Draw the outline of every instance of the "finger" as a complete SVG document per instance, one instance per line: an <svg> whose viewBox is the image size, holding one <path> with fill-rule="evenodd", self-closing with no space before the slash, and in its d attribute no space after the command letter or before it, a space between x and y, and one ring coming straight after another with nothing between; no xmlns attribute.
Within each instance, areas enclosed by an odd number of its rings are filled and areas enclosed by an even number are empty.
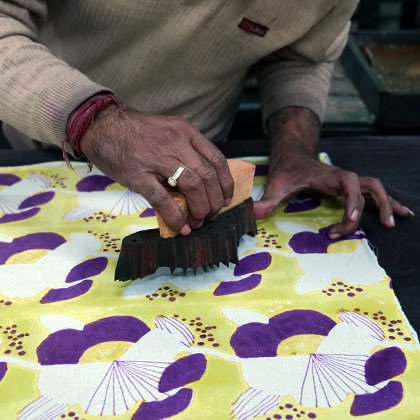
<svg viewBox="0 0 420 420"><path fill-rule="evenodd" d="M259 201L254 203L254 213L257 219L261 219L270 216L280 203L285 201L293 195L298 192L291 187L290 182L281 175L276 175L278 176L269 177L267 181L262 199Z"/></svg>
<svg viewBox="0 0 420 420"><path fill-rule="evenodd" d="M370 177L360 177L361 191L364 193L369 193L376 204L379 210L380 215L380 219L383 224L388 227L395 227L394 213L392 204L387 193L380 180Z"/></svg>
<svg viewBox="0 0 420 420"><path fill-rule="evenodd" d="M183 194L187 201L190 216L191 227L196 228L201 226L203 222L208 216L210 212L210 206L204 185L201 178L195 172L188 168L186 168L178 179L177 189Z"/></svg>
<svg viewBox="0 0 420 420"><path fill-rule="evenodd" d="M217 215L224 205L224 198L216 171L210 163L195 151L181 159L186 166L200 177L204 185L205 190L210 208L210 212L208 216L211 217Z"/></svg>
<svg viewBox="0 0 420 420"><path fill-rule="evenodd" d="M224 199L224 205L228 206L232 198L234 189L234 182L228 165L225 157L219 149L212 143L200 134L199 132L195 131L192 137L192 144L195 150L207 160L212 166L216 172Z"/></svg>
<svg viewBox="0 0 420 420"><path fill-rule="evenodd" d="M415 214L412 210L405 206L400 203L396 200L391 197L389 197L390 202L393 209L394 214L396 214L400 216L415 216Z"/></svg>
<svg viewBox="0 0 420 420"><path fill-rule="evenodd" d="M177 179L177 188L184 196L188 204L189 216L188 221L192 228L199 228L210 212L210 206L204 185L200 177L193 171L190 168L186 167L185 168ZM178 167L186 165L175 159L171 159L165 162L165 166L161 162L155 163L154 168L157 174L163 176L166 182L169 177L173 176Z"/></svg>
<svg viewBox="0 0 420 420"><path fill-rule="evenodd" d="M358 229L365 202L364 198L361 192L359 178L355 173L349 172L345 172L343 176L341 177L339 185L340 194L344 201L344 205L345 209L342 222L331 227L329 233L330 238L334 239L354 233Z"/></svg>
<svg viewBox="0 0 420 420"><path fill-rule="evenodd" d="M142 186L134 186L133 190L138 192L144 196L169 227L175 231L180 233L185 236L191 232L191 228L187 222L187 219L175 201L168 192L153 175L151 175L142 179Z"/></svg>

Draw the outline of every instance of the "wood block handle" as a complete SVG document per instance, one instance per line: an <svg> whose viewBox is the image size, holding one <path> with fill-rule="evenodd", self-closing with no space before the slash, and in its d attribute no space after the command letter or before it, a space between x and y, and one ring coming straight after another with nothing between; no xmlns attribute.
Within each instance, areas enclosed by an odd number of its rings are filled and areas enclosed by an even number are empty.
<svg viewBox="0 0 420 420"><path fill-rule="evenodd" d="M228 163L234 182L234 192L231 204L227 207L222 208L220 214L236 206L244 201L251 196L255 171L255 165L241 160L228 159ZM178 232L173 231L157 213L157 220L160 232L160 236L163 238L170 238L176 236ZM184 215L188 215L188 206L185 197L180 193L176 191L170 191L171 195L173 196Z"/></svg>

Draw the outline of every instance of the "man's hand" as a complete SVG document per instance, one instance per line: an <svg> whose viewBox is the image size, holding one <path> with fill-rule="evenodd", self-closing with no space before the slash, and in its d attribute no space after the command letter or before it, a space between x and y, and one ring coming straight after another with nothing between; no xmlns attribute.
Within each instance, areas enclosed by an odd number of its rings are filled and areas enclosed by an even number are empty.
<svg viewBox="0 0 420 420"><path fill-rule="evenodd" d="M162 217L168 226L184 235L188 235L192 228L198 228L206 218L216 215L223 206L229 205L233 192L233 181L226 160L220 151L183 118L145 115L133 110L120 111L116 106L109 106L101 112L83 136L80 145L82 151L88 159L107 175L133 191L142 194ZM187 220L164 186L180 165L187 167L178 179L178 189L186 198L190 213Z"/></svg>
<svg viewBox="0 0 420 420"><path fill-rule="evenodd" d="M270 160L270 167L264 195L260 202L255 203L255 213L258 218L267 217L279 204L288 200L301 191L316 191L326 195L340 197L345 209L342 222L331 227L329 235L332 240L352 233L358 229L365 202L364 195L372 198L378 207L381 221L387 227L395 227L394 214L404 216L413 215L412 211L388 196L382 184L378 179L367 177L360 177L356 174L336 167L323 164L315 159L319 126L315 116L311 111L297 108L288 108L271 124L270 131L274 130L273 145Z"/></svg>

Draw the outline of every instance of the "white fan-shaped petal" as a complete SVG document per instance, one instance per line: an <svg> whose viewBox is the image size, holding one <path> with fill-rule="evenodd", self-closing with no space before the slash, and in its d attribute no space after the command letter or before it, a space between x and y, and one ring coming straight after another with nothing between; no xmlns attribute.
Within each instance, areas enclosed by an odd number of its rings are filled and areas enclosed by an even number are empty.
<svg viewBox="0 0 420 420"><path fill-rule="evenodd" d="M18 195L4 194L0 194L0 215L3 214L14 214L19 213L22 211L18 208L21 203L26 197Z"/></svg>
<svg viewBox="0 0 420 420"><path fill-rule="evenodd" d="M264 185L254 185L252 188L251 197L252 197L254 201L260 201L264 193Z"/></svg>
<svg viewBox="0 0 420 420"><path fill-rule="evenodd" d="M97 210L98 209L82 206L81 206L72 210L66 214L64 218L69 221L82 219L90 216L94 214Z"/></svg>
<svg viewBox="0 0 420 420"><path fill-rule="evenodd" d="M171 364L167 362L147 361L114 361L110 366L103 377L98 381L98 385L95 389L85 408L86 412L92 415L110 416L111 415L119 415L124 413L139 401L156 401L164 398L168 395L158 391L158 387L160 379L164 370Z"/></svg>
<svg viewBox="0 0 420 420"><path fill-rule="evenodd" d="M119 215L137 213L141 209L151 207L147 200L142 196L136 193L129 190L127 190L122 193L120 197L115 203L110 210L109 210L111 214L121 214Z"/></svg>
<svg viewBox="0 0 420 420"><path fill-rule="evenodd" d="M303 232L308 232L317 233L320 231L319 230L312 228L308 226L296 223L288 222L276 222L277 227L291 235L292 235Z"/></svg>
<svg viewBox="0 0 420 420"><path fill-rule="evenodd" d="M83 322L70 317L61 316L55 315L44 315L46 314L40 316L40 320L44 327L51 332L59 331L63 329L72 329L82 331L85 325Z"/></svg>
<svg viewBox="0 0 420 420"><path fill-rule="evenodd" d="M270 318L265 315L255 311L237 308L223 308L222 310L223 314L238 326L244 325L253 322L257 322L265 324L268 324Z"/></svg>
<svg viewBox="0 0 420 420"><path fill-rule="evenodd" d="M59 418L66 410L67 404L55 402L55 400L44 396L42 396L31 403L22 410L18 415L18 420L46 420Z"/></svg>
<svg viewBox="0 0 420 420"><path fill-rule="evenodd" d="M5 234L1 233L0 234L0 242L12 243L10 242L12 242L14 238Z"/></svg>
<svg viewBox="0 0 420 420"><path fill-rule="evenodd" d="M365 378L365 364L369 356L363 355L324 354L312 354L309 359L301 390L300 401L303 405L314 407L333 407L338 405L345 399L348 394L360 394L369 393L377 391L378 387L374 387L367 384Z"/></svg>
<svg viewBox="0 0 420 420"><path fill-rule="evenodd" d="M270 394L254 388L249 388L248 390L241 394L239 398L233 403L232 417L238 420L242 420L251 419L260 415L264 415L274 409L279 402L280 395Z"/></svg>
<svg viewBox="0 0 420 420"><path fill-rule="evenodd" d="M51 180L47 177L43 175L37 174L32 174L27 177L27 180L32 182L38 185L40 188L45 189L49 188L51 185Z"/></svg>
<svg viewBox="0 0 420 420"><path fill-rule="evenodd" d="M176 318L168 317L162 316L164 315L160 315L156 317L155 324L157 328L170 334L174 335L178 337L181 343L189 347L194 343L194 335L190 329L184 324Z"/></svg>
<svg viewBox="0 0 420 420"><path fill-rule="evenodd" d="M339 316L340 320L350 325L353 325L363 329L367 329L370 330L370 335L380 341L384 340L385 335L381 327L369 318L363 315L353 312L343 310L339 310Z"/></svg>

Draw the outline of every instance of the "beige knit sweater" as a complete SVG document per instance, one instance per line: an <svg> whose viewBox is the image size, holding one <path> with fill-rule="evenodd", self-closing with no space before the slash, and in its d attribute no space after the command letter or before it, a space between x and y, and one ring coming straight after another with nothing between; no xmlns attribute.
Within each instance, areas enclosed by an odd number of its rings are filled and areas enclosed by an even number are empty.
<svg viewBox="0 0 420 420"><path fill-rule="evenodd" d="M223 140L228 133L249 67L257 63L258 80L264 117L268 117L277 110L292 105L310 108L323 119L332 66L344 47L349 29L349 20L357 4L356 0L28 0L0 0L0 119L34 139L60 145L65 136L65 128L69 115L85 99L105 89L112 90L126 103L145 113L183 115L213 141ZM264 37L237 27L243 17L269 28Z"/></svg>

